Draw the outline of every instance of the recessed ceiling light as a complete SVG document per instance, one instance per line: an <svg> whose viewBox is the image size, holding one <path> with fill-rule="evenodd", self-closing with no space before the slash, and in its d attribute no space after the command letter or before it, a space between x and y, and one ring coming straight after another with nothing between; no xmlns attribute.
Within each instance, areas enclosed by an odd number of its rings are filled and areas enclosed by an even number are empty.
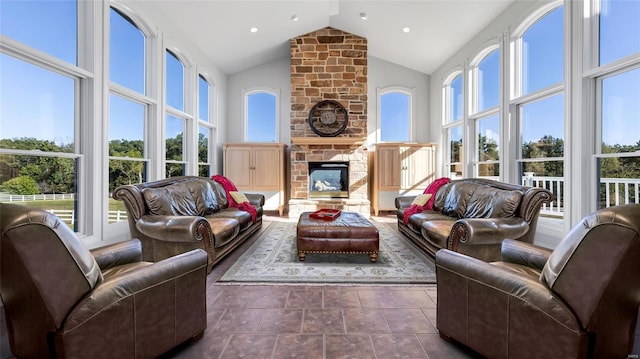
<svg viewBox="0 0 640 359"><path fill-rule="evenodd" d="M368 17L366 13L362 12L359 15L362 20L367 20Z"/></svg>
<svg viewBox="0 0 640 359"><path fill-rule="evenodd" d="M258 30L258 28L254 27L253 26L250 30L251 33L256 33Z"/></svg>
<svg viewBox="0 0 640 359"><path fill-rule="evenodd" d="M409 27L403 27L402 31L405 33L409 33L411 31Z"/></svg>
<svg viewBox="0 0 640 359"><path fill-rule="evenodd" d="M298 16L294 14L294 15L291 16L291 20L294 21L294 22L299 20Z"/></svg>

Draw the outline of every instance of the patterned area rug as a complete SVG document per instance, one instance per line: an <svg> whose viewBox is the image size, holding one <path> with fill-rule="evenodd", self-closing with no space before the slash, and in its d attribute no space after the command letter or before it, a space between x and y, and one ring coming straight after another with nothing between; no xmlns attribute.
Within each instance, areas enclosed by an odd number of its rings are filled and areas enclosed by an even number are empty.
<svg viewBox="0 0 640 359"><path fill-rule="evenodd" d="M436 282L434 261L398 232L395 223L382 223L373 221L379 231L380 239L380 251L378 261L372 264L366 254L307 254L305 262L298 261L295 242L296 230L296 222L272 222L256 241L231 267L221 278L219 282L267 282L290 283L377 283L400 284L431 284Z"/></svg>

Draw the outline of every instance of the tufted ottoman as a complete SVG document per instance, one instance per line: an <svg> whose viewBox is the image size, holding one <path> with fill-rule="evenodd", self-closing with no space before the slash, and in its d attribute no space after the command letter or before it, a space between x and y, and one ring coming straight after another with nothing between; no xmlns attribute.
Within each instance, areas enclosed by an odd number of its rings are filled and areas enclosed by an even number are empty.
<svg viewBox="0 0 640 359"><path fill-rule="evenodd" d="M298 257L300 261L304 261L307 253L335 253L358 254L368 254L371 262L376 262L378 257L379 249L379 234L377 229L369 220L357 213L342 211L340 215L336 219L332 220L315 219L310 217L311 212L303 212L298 220L296 241Z"/></svg>

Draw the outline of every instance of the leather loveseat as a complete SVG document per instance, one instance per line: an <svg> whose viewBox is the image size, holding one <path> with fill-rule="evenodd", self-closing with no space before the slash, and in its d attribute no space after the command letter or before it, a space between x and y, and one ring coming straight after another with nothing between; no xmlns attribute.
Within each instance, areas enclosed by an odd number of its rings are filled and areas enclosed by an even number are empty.
<svg viewBox="0 0 640 359"><path fill-rule="evenodd" d="M452 181L439 188L435 195L433 210L427 210L411 215L405 225L404 220L404 212L411 204L415 196L404 196L395 198L399 230L432 256L440 249L445 248L486 261L499 261L501 242L506 238L514 239L529 243L533 242L539 214L542 204L552 201L552 193L543 188L522 186L478 178L471 178Z"/></svg>
<svg viewBox="0 0 640 359"><path fill-rule="evenodd" d="M127 209L129 226L132 238L138 238L142 243L144 260L154 262L197 248L203 248L208 254L208 273L213 266L261 227L263 210L265 199L263 194L245 194L250 203L255 207L257 216L254 222L250 213L234 207L229 207L224 187L219 183L206 177L188 176L178 176L152 182L120 186L112 194L113 198L124 201Z"/></svg>

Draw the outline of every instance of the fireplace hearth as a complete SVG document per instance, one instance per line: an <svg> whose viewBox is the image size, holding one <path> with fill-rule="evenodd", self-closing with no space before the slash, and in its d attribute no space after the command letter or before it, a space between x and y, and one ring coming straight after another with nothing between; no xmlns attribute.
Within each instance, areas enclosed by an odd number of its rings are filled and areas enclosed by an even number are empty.
<svg viewBox="0 0 640 359"><path fill-rule="evenodd" d="M309 184L309 198L349 198L349 162L335 161L324 161L322 162L308 162Z"/></svg>

